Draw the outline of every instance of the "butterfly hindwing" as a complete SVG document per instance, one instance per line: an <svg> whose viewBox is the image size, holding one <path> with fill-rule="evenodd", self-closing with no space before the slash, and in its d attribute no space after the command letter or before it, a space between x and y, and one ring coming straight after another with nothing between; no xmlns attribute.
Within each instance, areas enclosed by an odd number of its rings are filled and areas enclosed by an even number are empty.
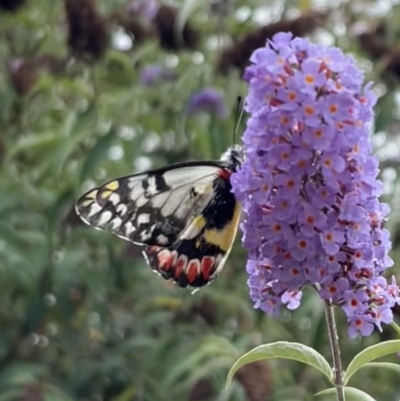
<svg viewBox="0 0 400 401"><path fill-rule="evenodd" d="M167 247L155 246L145 247L144 253L149 265L166 279L172 279L182 287L202 287L215 279L222 269L229 254L236 234L240 217L240 209L232 194L228 192L223 197L214 199L203 212L200 216L193 220L179 240L174 245ZM212 214L218 216L217 220L210 218Z"/></svg>

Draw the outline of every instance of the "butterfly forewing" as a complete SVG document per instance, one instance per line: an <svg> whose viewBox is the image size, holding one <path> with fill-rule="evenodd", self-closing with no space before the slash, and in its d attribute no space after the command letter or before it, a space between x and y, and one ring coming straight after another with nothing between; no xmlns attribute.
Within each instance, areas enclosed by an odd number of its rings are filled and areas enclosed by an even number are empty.
<svg viewBox="0 0 400 401"><path fill-rule="evenodd" d="M189 163L182 168L181 165L173 166L166 170L157 170L146 173L124 177L110 182L83 195L77 204L77 212L86 223L101 229L106 229L123 238L138 244L155 245L168 245L174 243L193 217L201 211L212 197L212 183L219 169L216 165L201 165Z"/></svg>
<svg viewBox="0 0 400 401"><path fill-rule="evenodd" d="M230 164L223 160L219 162L192 162L173 165L163 169L155 170L114 180L83 195L77 203L76 210L84 222L97 228L109 230L120 237L144 247L144 255L150 266L165 278L174 280L180 286L200 287L208 283L219 274L229 253L236 233L241 212L232 192L229 178L232 171Z"/></svg>

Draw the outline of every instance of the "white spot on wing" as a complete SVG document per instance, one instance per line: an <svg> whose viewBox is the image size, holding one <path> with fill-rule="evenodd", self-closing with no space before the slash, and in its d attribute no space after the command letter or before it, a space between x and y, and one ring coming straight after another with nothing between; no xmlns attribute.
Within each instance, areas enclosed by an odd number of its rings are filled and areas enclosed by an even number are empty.
<svg viewBox="0 0 400 401"><path fill-rule="evenodd" d="M90 210L88 214L88 217L90 217L99 212L102 208L100 205L95 202L91 205Z"/></svg>
<svg viewBox="0 0 400 401"><path fill-rule="evenodd" d="M114 205L117 206L120 201L120 196L116 193L112 193L109 197L109 201Z"/></svg>
<svg viewBox="0 0 400 401"><path fill-rule="evenodd" d="M104 226L105 225L111 220L112 216L112 212L108 211L104 211L100 216L98 221L98 225L100 226Z"/></svg>
<svg viewBox="0 0 400 401"><path fill-rule="evenodd" d="M121 224L122 223L122 219L118 217L115 217L110 223L110 225L114 230L118 228Z"/></svg>
<svg viewBox="0 0 400 401"><path fill-rule="evenodd" d="M133 233L133 232L137 230L136 229L131 222L126 222L124 228L125 228L125 232L126 236L128 236Z"/></svg>
<svg viewBox="0 0 400 401"><path fill-rule="evenodd" d="M124 216L126 213L128 209L126 205L122 203L121 203L117 206L116 210L119 215Z"/></svg>
<svg viewBox="0 0 400 401"><path fill-rule="evenodd" d="M155 195L157 192L156 185L156 181L155 176L151 176L147 178L148 186L146 190L146 193L151 196Z"/></svg>
<svg viewBox="0 0 400 401"><path fill-rule="evenodd" d="M140 214L137 218L137 223L139 226L143 224L148 224L150 221L150 214L146 213L142 213L144 214Z"/></svg>
<svg viewBox="0 0 400 401"><path fill-rule="evenodd" d="M163 234L159 234L156 239L157 239L157 241L160 245L164 245L168 244L168 237Z"/></svg>

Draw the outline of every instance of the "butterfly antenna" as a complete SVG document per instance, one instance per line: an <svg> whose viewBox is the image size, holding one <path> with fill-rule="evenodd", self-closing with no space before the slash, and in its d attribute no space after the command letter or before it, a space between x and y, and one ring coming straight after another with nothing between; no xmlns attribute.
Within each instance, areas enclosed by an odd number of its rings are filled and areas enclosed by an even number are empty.
<svg viewBox="0 0 400 401"><path fill-rule="evenodd" d="M239 97L238 95L237 100L236 108L235 113L235 119L233 137L233 143L237 142L236 141L236 135L239 128L240 123L243 115L244 109L244 104L243 99L240 95Z"/></svg>

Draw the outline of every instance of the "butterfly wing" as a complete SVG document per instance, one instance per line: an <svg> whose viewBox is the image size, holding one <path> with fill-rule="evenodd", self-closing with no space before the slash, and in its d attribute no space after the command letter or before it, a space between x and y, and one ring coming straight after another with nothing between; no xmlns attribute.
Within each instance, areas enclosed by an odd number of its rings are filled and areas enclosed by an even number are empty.
<svg viewBox="0 0 400 401"><path fill-rule="evenodd" d="M236 234L240 217L240 206L235 200L232 193L223 187L216 190L222 196L213 198L200 215L193 219L177 241L171 246L166 247L156 246L147 246L144 250L145 257L152 268L166 279L171 279L182 287L202 287L215 279L222 270L231 250Z"/></svg>
<svg viewBox="0 0 400 401"><path fill-rule="evenodd" d="M199 287L214 279L222 268L231 248L237 229L239 218L239 208L231 191L231 186L229 181L230 171L223 162L188 162L111 181L100 187L92 190L81 197L77 203L76 210L84 222L99 229L107 229L123 239L145 246L144 254L150 266L167 279L172 279L181 286Z"/></svg>

